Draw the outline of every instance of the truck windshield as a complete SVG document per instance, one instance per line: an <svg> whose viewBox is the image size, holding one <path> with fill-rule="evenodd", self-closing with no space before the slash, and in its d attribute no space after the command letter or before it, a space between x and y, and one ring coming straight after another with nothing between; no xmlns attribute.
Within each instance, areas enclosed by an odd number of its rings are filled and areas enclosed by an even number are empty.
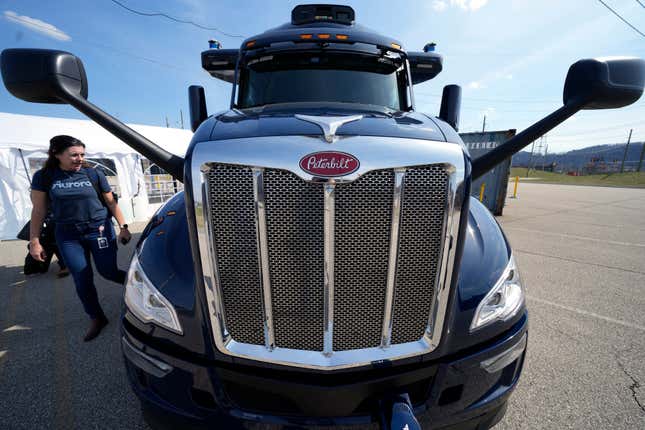
<svg viewBox="0 0 645 430"><path fill-rule="evenodd" d="M353 103L381 106L396 111L405 110L407 104L405 71L399 56L382 56L362 54L307 53L287 54L266 56L255 60L251 60L241 69L238 107L247 108L282 103L320 102Z"/></svg>

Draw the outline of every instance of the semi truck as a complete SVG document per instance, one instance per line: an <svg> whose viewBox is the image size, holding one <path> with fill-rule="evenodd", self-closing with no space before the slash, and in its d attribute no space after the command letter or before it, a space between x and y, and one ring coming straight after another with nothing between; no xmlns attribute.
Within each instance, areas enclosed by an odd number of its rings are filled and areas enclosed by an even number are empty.
<svg viewBox="0 0 645 430"><path fill-rule="evenodd" d="M314 4L294 7L290 22L245 40L238 49L210 49L200 54L203 69L232 86L229 110L208 115L204 88L195 86L188 88L193 138L184 157L172 155L88 101L88 85L82 61L68 52L34 49L6 49L1 56L3 83L13 95L31 103L68 103L184 183L185 188L164 204L151 219L138 240L125 287L120 342L129 380L149 424L155 428L281 428L488 429L501 419L522 371L529 332L524 286L510 244L492 214L470 193L473 181L581 109L619 108L637 101L643 92L645 62L635 58L582 59L569 67L561 107L479 158L473 160L458 134L461 87L445 86L438 115L428 115L415 110L414 85L433 79L442 70L443 58L432 49L408 51L400 41L358 25L351 6Z"/></svg>

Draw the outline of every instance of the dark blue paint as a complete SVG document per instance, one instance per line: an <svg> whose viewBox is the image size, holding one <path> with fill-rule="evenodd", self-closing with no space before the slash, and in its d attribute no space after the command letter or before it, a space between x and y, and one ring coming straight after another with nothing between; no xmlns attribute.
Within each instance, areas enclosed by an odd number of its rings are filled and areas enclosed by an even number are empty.
<svg viewBox="0 0 645 430"><path fill-rule="evenodd" d="M184 356L226 358L217 352L211 343L209 334L210 326L203 307L203 289L197 287L196 279L201 279L200 267L192 252L188 219L194 219L192 212L187 214L186 196L185 192L180 192L162 206L153 217L144 230L137 246L137 252L141 266L150 280L161 293L174 305L184 333L179 335L156 325L142 322L125 309L123 317L130 332L150 344L165 350L180 351ZM190 183L185 183L186 189L190 190ZM174 215L168 214L174 211Z"/></svg>
<svg viewBox="0 0 645 430"><path fill-rule="evenodd" d="M470 206L466 227L463 233L463 252L460 263L454 300L450 303L448 325L450 332L445 339L446 343L444 347L450 352L460 351L486 341L502 334L524 317L525 312L522 308L516 315L506 322L498 322L470 333L470 326L476 309L481 300L495 284L502 274L510 258L511 249L499 225L488 209L476 199L470 197Z"/></svg>
<svg viewBox="0 0 645 430"><path fill-rule="evenodd" d="M443 134L445 141L455 143L462 144L462 140L458 133L452 128L449 124L437 117L432 117L424 115L432 121Z"/></svg>
<svg viewBox="0 0 645 430"><path fill-rule="evenodd" d="M302 386L315 392L320 383L316 378L304 383L305 374L295 378L283 378L274 372L225 366L219 366L215 363L201 363L188 360L185 356L171 355L141 342L126 331L122 333L132 346L155 359L173 366L173 371L164 378L147 377L142 385L136 365L126 357L125 361L128 374L133 389L145 407L153 408L154 416L164 416L166 428L178 428L190 424L217 426L226 421L226 428L242 428L240 422L229 421L232 417L270 424L290 426L323 426L366 424L374 419L369 415L357 415L349 417L305 417L263 413L258 411L242 411L230 402L226 393L225 378L235 378L238 373L243 378L257 379L257 389L277 390L285 395L298 393L290 388L300 380ZM514 364L492 375L481 368L480 363L509 349L518 342L527 331L527 317L523 317L500 337L476 350L461 354L449 356L421 366L415 366L416 369L435 369L431 387L425 402L415 405L414 411L417 418L425 424L442 427L465 422L495 411L505 404L516 385L522 369L523 358L518 359ZM439 399L445 388L463 385L463 392L460 400L444 405L439 405ZM361 387L381 378L412 373L392 373L392 369L381 369L379 373L363 375ZM214 402L210 406L198 405L190 394L193 387L209 394ZM474 428L476 421L466 426L457 428ZM359 370L350 370L353 374Z"/></svg>
<svg viewBox="0 0 645 430"><path fill-rule="evenodd" d="M157 289L177 307L187 310L192 310L194 305L194 288L195 282L192 259L190 255L188 234L183 193L178 193L159 209L155 216L156 220L163 219L157 225L153 222L139 248L138 253L140 263L147 276ZM169 212L175 212L175 215L168 215Z"/></svg>
<svg viewBox="0 0 645 430"><path fill-rule="evenodd" d="M501 276L509 260L510 250L498 224L486 207L476 199L471 197L469 218L466 233L466 240L460 269L459 286L461 309L471 309L477 306L483 296L489 289Z"/></svg>
<svg viewBox="0 0 645 430"><path fill-rule="evenodd" d="M359 24L346 25L328 22L322 22L318 22L301 25L294 25L290 23L286 23L249 38L244 41L241 46L242 52L262 51L261 47L266 47L273 43L287 41L296 41L305 49L311 49L312 43L301 43L299 35L305 33L320 33L329 32L333 34L338 33L348 35L348 41L359 45L363 44L378 45L387 47L394 50L391 46L392 42L402 46L401 42L389 37L378 34ZM250 41L256 41L252 49L246 51L246 43ZM334 45L345 44L350 44L337 40L333 40Z"/></svg>
<svg viewBox="0 0 645 430"><path fill-rule="evenodd" d="M354 114L361 114L365 115L363 119L345 124L338 129L336 134L340 136L376 136L445 141L446 132L440 129L439 120L433 120L422 114L415 112L398 112L392 116L368 110L363 112L354 105L352 110L343 109L336 104L321 108L319 103L315 108L290 104L287 111L283 112L278 109L272 109L268 112L260 113L230 111L216 117L211 117L200 126L199 135L193 139L193 143L205 140L217 140L271 136L295 135L300 136L322 136L321 128L314 124L295 118L294 113L313 115L325 115L338 116ZM461 141L453 130L454 135L450 134L449 142L460 143ZM209 139L205 139L205 131L212 127Z"/></svg>

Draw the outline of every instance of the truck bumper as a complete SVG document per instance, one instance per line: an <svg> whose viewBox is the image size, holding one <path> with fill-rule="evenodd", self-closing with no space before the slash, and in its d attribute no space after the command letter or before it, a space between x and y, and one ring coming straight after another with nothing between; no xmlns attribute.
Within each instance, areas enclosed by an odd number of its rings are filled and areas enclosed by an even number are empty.
<svg viewBox="0 0 645 430"><path fill-rule="evenodd" d="M279 429L284 427L347 428L379 429L379 404L392 394L405 393L409 395L417 418L424 429L486 429L497 423L504 415L508 398L516 385L522 369L528 333L526 313L507 333L481 347L435 361L392 368L364 370L342 375L316 375L265 369L257 372L247 366L187 361L149 347L127 331L127 324L122 325L122 347L126 368L133 389L141 401L144 418L154 428L212 428Z"/></svg>

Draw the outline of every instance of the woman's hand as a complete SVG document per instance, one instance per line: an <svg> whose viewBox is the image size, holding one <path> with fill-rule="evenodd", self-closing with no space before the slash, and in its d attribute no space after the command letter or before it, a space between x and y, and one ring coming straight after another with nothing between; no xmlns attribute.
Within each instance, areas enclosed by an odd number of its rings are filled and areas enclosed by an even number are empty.
<svg viewBox="0 0 645 430"><path fill-rule="evenodd" d="M41 245L39 239L43 222L47 212L47 194L44 192L36 190L31 190L32 210L30 224L30 238L29 251L31 256L37 261L44 262L47 257L43 247Z"/></svg>
<svg viewBox="0 0 645 430"><path fill-rule="evenodd" d="M121 244L127 244L131 239L131 234L128 230L127 228L121 228L119 233L118 235L118 239Z"/></svg>
<svg viewBox="0 0 645 430"><path fill-rule="evenodd" d="M29 251L31 256L36 260L42 262L44 262L47 257L46 253L44 249L41 245L39 241L31 241L29 247Z"/></svg>

